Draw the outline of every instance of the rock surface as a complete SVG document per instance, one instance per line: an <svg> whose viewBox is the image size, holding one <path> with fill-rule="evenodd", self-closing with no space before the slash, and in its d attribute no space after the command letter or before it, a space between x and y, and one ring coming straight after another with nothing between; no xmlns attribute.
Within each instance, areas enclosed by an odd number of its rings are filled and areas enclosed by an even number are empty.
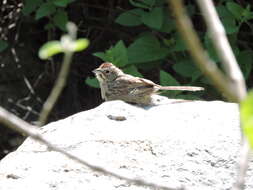
<svg viewBox="0 0 253 190"><path fill-rule="evenodd" d="M231 187L236 176L236 171L239 149L240 138L238 106L236 104L217 101L208 102L202 101L183 101L171 100L164 105L142 108L119 101L107 102L92 110L81 112L62 120L48 124L41 129L46 138L58 146L86 160L91 163L128 177L138 178L163 185L174 186L182 185L189 189L227 189ZM44 146L29 138L17 150L4 158L0 163L0 190L18 190L22 189L31 190L37 189L50 190L72 190L87 189L91 190L106 189L150 189L146 187L138 187L132 184L128 184L121 180L92 171L88 168L66 158L60 154L49 150ZM253 189L253 177L248 177L247 189ZM249 176L252 176L252 168L249 168Z"/></svg>

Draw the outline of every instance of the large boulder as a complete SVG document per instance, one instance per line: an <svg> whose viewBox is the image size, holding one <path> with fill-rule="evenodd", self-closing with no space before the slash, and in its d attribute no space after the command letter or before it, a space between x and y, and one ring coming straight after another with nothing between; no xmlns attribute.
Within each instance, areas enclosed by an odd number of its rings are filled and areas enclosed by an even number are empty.
<svg viewBox="0 0 253 190"><path fill-rule="evenodd" d="M165 104L157 106L139 107L119 101L106 102L94 109L78 113L65 119L48 124L41 129L41 133L55 145L82 158L92 164L100 166L119 174L167 186L184 186L188 189L227 189L232 186L236 177L240 141L239 114L237 104L218 101L207 102L203 101L190 101L170 100ZM67 158L59 153L47 149L47 147L28 138L17 150L4 158L0 163L0 189L17 190L23 189L30 190L39 189L48 190L111 189L151 189L147 187L138 187L133 184L128 184L122 180L96 172ZM248 177L248 188L253 189L253 177ZM251 169L248 176L252 176Z"/></svg>

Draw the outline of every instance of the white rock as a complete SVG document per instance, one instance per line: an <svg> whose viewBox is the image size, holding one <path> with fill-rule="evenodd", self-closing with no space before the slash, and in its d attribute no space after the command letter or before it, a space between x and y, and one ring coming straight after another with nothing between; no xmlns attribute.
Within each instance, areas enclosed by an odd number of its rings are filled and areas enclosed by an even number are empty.
<svg viewBox="0 0 253 190"><path fill-rule="evenodd" d="M227 189L231 187L235 179L240 137L238 105L219 101L206 102L202 101L188 101L170 100L164 105L142 108L119 101L107 102L92 110L81 112L62 120L43 126L42 133L54 144L94 164L128 177L139 178L167 186L183 185L188 189ZM146 187L138 187L132 184L128 185L123 181L95 172L68 159L56 152L50 151L44 146L28 138L17 150L4 158L0 163L0 190L18 190L23 189L30 190L39 189L48 190L111 189L150 189ZM248 188L253 189L252 176L249 180Z"/></svg>

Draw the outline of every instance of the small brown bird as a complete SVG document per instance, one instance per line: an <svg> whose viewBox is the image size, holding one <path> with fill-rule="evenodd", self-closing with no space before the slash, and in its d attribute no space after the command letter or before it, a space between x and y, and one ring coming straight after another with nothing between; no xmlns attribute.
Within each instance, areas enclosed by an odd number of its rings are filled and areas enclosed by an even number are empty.
<svg viewBox="0 0 253 190"><path fill-rule="evenodd" d="M152 95L156 94L160 90L170 90L193 91L199 91L205 89L201 87L187 86L161 86L147 79L136 77L126 74L121 70L112 64L113 63L106 62L101 64L97 69L93 70L99 82L101 90L101 94L102 98L106 101L117 100L122 100L126 102L140 104L144 105L148 105L152 104Z"/></svg>

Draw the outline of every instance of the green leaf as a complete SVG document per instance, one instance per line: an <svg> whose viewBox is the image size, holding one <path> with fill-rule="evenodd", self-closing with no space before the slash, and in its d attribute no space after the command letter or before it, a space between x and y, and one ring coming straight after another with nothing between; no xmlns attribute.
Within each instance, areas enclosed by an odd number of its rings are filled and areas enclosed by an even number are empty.
<svg viewBox="0 0 253 190"><path fill-rule="evenodd" d="M190 100L201 100L200 97L192 94L180 94L175 97L179 99Z"/></svg>
<svg viewBox="0 0 253 190"><path fill-rule="evenodd" d="M156 1L157 0L138 0L143 3L144 3L150 7L150 8L153 7Z"/></svg>
<svg viewBox="0 0 253 190"><path fill-rule="evenodd" d="M230 34L237 33L239 29L239 27L236 23L236 20L232 17L228 17L230 18L223 18L222 21L223 24L227 34Z"/></svg>
<svg viewBox="0 0 253 190"><path fill-rule="evenodd" d="M240 52L237 58L238 60L238 64L239 62L240 68L241 68L245 78L248 79L252 70L253 54L252 54L253 52L249 50L245 50L241 52Z"/></svg>
<svg viewBox="0 0 253 190"><path fill-rule="evenodd" d="M160 72L160 84L163 86L179 86L180 84L178 82L173 76L166 72L162 70Z"/></svg>
<svg viewBox="0 0 253 190"><path fill-rule="evenodd" d="M93 78L87 77L85 81L86 84L90 86L95 88L99 88L100 87L99 84L98 80L94 77Z"/></svg>
<svg viewBox="0 0 253 190"><path fill-rule="evenodd" d="M150 27L158 30L162 27L163 21L163 8L159 7L157 7L148 12L144 12L142 15L141 19L144 24Z"/></svg>
<svg viewBox="0 0 253 190"><path fill-rule="evenodd" d="M214 47L212 43L212 41L209 37L207 33L205 36L204 43L205 47L208 51L209 55L212 59L213 61L218 62L219 60L219 58Z"/></svg>
<svg viewBox="0 0 253 190"><path fill-rule="evenodd" d="M131 44L128 48L128 53L129 63L141 63L154 61L159 60L164 58L168 55L169 51L167 48L164 48L160 46L160 43L158 39L153 35L148 33L140 37Z"/></svg>
<svg viewBox="0 0 253 190"><path fill-rule="evenodd" d="M240 112L242 127L244 135L246 136L249 141L251 148L253 148L253 91L251 90L248 94L246 98L241 102L240 107Z"/></svg>
<svg viewBox="0 0 253 190"><path fill-rule="evenodd" d="M6 41L2 40L0 40L0 52L2 52L8 47L8 43Z"/></svg>
<svg viewBox="0 0 253 190"><path fill-rule="evenodd" d="M40 7L36 12L36 14L35 19L37 20L46 16L52 15L56 10L55 4L54 6L52 3L45 3L40 6Z"/></svg>
<svg viewBox="0 0 253 190"><path fill-rule="evenodd" d="M48 31L48 30L55 29L55 25L52 23L51 22L47 23L44 27L44 29Z"/></svg>
<svg viewBox="0 0 253 190"><path fill-rule="evenodd" d="M241 20L242 20L244 10L245 9L238 4L233 2L227 2L226 5L227 9L231 12L236 19Z"/></svg>
<svg viewBox="0 0 253 190"><path fill-rule="evenodd" d="M24 15L28 15L37 9L37 6L38 8L41 3L42 5L43 0L25 0L24 6L22 10L22 11Z"/></svg>
<svg viewBox="0 0 253 190"><path fill-rule="evenodd" d="M167 33L171 33L172 31L176 29L175 21L169 18L169 13L165 11L164 14L163 19L164 17L163 22L161 28L160 27L159 31Z"/></svg>
<svg viewBox="0 0 253 190"><path fill-rule="evenodd" d="M159 60L157 61L149 62L139 63L134 65L139 69L140 69L145 72L146 70L147 72L151 70L156 70L157 68L158 67L163 64L163 60Z"/></svg>
<svg viewBox="0 0 253 190"><path fill-rule="evenodd" d="M240 52L241 47L238 46L238 34L235 33L234 35L230 35L228 36L230 44L232 48L233 52L237 57L241 51Z"/></svg>
<svg viewBox="0 0 253 190"><path fill-rule="evenodd" d="M134 76L143 78L143 76L138 70L136 67L137 66L131 65L127 67L123 70L125 73L126 73Z"/></svg>
<svg viewBox="0 0 253 190"><path fill-rule="evenodd" d="M250 5L248 4L246 8L246 10L245 8L243 14L244 20L243 18L244 21L248 20L253 19L253 12L250 11Z"/></svg>
<svg viewBox="0 0 253 190"><path fill-rule="evenodd" d="M226 31L227 34L232 34L238 32L239 28L239 27L236 23L236 19L233 15L227 8L228 7L222 6L224 5L220 5L216 7L217 11Z"/></svg>
<svg viewBox="0 0 253 190"><path fill-rule="evenodd" d="M107 61L111 62L117 66L120 67L124 66L128 64L128 61L127 50L122 40L120 40L115 46L106 51L106 56L108 59Z"/></svg>
<svg viewBox="0 0 253 190"><path fill-rule="evenodd" d="M169 19L164 19L164 21L160 29L159 30L160 32L171 33L175 28L175 23L173 21L169 21Z"/></svg>
<svg viewBox="0 0 253 190"><path fill-rule="evenodd" d="M98 57L104 61L107 61L107 58L105 53L101 52L97 52L92 54L97 57Z"/></svg>
<svg viewBox="0 0 253 190"><path fill-rule="evenodd" d="M175 34L173 39L169 39L173 42L175 43L171 46L169 50L171 51L169 52L179 52L186 51L187 49L187 48L184 41L180 35L179 34Z"/></svg>
<svg viewBox="0 0 253 190"><path fill-rule="evenodd" d="M155 0L155 2L154 6L162 6L167 5L166 2L167 1L161 0Z"/></svg>
<svg viewBox="0 0 253 190"><path fill-rule="evenodd" d="M155 0L129 0L130 4L134 5L133 6L145 9L151 9L155 2Z"/></svg>
<svg viewBox="0 0 253 190"><path fill-rule="evenodd" d="M92 54L102 59L103 61L110 62L119 67L120 67L124 66L128 64L128 61L127 50L122 40L119 40L116 45L108 50L104 53L103 52L99 52Z"/></svg>
<svg viewBox="0 0 253 190"><path fill-rule="evenodd" d="M142 21L140 20L141 16L144 12L142 9L134 9L127 11L118 16L116 20L115 21L115 22L124 26L137 26L142 24Z"/></svg>
<svg viewBox="0 0 253 190"><path fill-rule="evenodd" d="M216 9L218 13L219 17L224 18L228 18L233 17L233 14L227 9L228 8L223 5L220 5L216 7Z"/></svg>
<svg viewBox="0 0 253 190"><path fill-rule="evenodd" d="M163 86L179 86L180 84L178 82L173 76L166 72L162 70L160 72L160 84ZM164 91L163 95L164 93L167 96L174 96L180 93L179 91Z"/></svg>
<svg viewBox="0 0 253 190"><path fill-rule="evenodd" d="M192 79L192 83L193 82L202 75L201 74L201 73L199 69L194 66L196 65L192 65L194 64L189 60L182 60L182 61L177 63L172 66L172 67L174 70L175 71L179 74L184 77L189 77Z"/></svg>
<svg viewBox="0 0 253 190"><path fill-rule="evenodd" d="M53 20L54 24L63 31L66 31L66 25L68 21L68 16L66 12L67 11L61 10L59 8L53 18Z"/></svg>
<svg viewBox="0 0 253 190"><path fill-rule="evenodd" d="M49 42L48 42L42 46L39 50L39 57L42 59L47 59L52 56L59 53L63 52L63 49L60 42L58 41L51 41Z"/></svg>
<svg viewBox="0 0 253 190"><path fill-rule="evenodd" d="M59 7L66 7L70 2L71 4L71 0L53 0L53 4Z"/></svg>
<svg viewBox="0 0 253 190"><path fill-rule="evenodd" d="M89 40L83 38L79 38L81 39L77 39L74 43L73 41L75 48L74 46L74 51L77 52L81 51L87 48L89 44Z"/></svg>
<svg viewBox="0 0 253 190"><path fill-rule="evenodd" d="M66 34L61 37L60 44L63 52L67 53L68 52L76 52L81 51L86 48L87 48L88 44L89 46L89 41L86 39L82 38L74 41L71 37L71 36Z"/></svg>

